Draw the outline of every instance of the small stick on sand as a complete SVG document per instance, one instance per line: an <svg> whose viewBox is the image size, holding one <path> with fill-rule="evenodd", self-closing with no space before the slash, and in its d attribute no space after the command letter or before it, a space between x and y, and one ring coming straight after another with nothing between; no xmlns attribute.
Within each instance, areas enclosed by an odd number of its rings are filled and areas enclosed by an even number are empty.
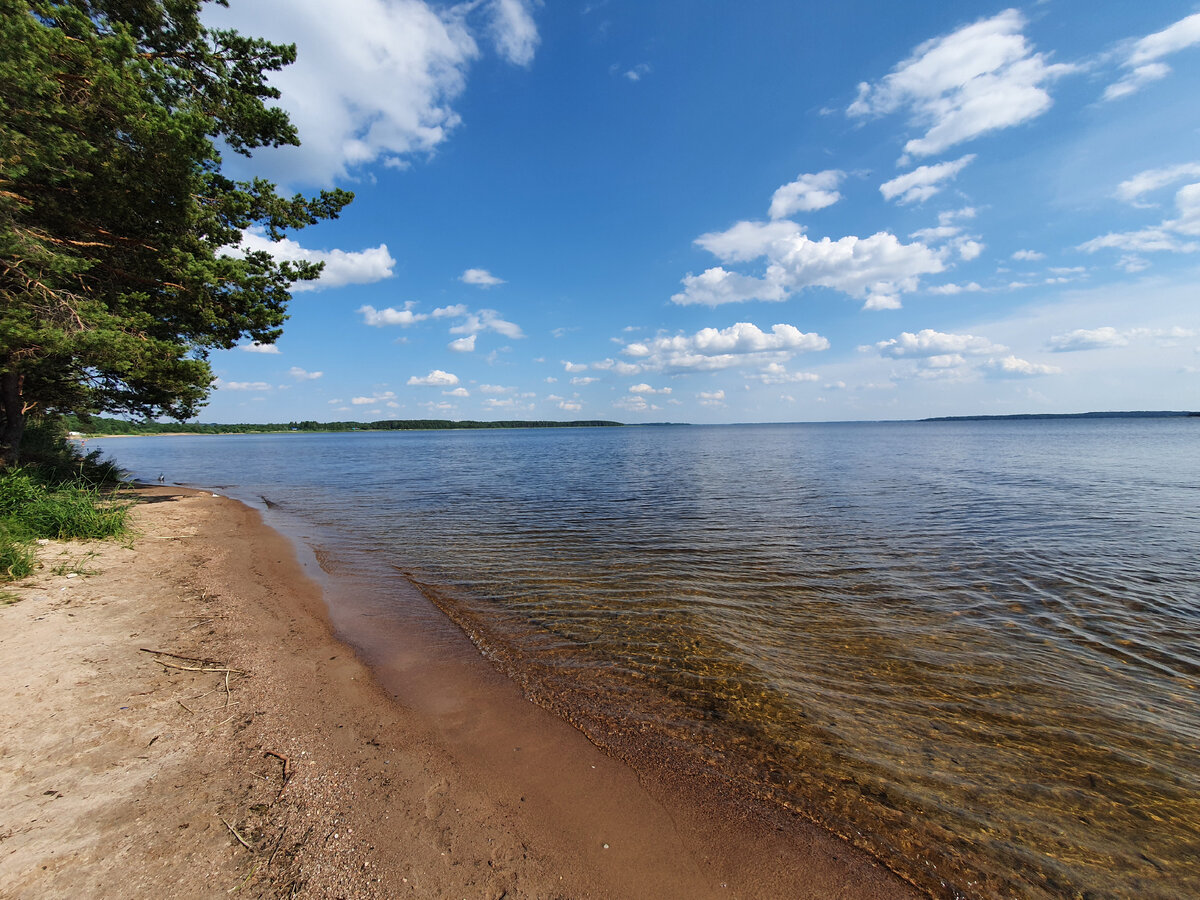
<svg viewBox="0 0 1200 900"><path fill-rule="evenodd" d="M223 822L234 837L247 849L253 851L253 849L249 843L239 834L229 822L219 815L220 820Z"/></svg>
<svg viewBox="0 0 1200 900"><path fill-rule="evenodd" d="M293 773L291 768L290 759L283 755L274 751L264 751L264 757L273 757L279 759L283 764L283 780L276 799L278 801L288 784Z"/></svg>

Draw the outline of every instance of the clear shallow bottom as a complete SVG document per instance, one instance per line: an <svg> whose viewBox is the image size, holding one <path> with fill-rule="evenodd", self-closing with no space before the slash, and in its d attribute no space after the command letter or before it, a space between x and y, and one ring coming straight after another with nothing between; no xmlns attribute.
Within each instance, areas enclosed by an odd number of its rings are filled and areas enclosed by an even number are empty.
<svg viewBox="0 0 1200 900"><path fill-rule="evenodd" d="M141 476L229 487L237 497L266 497L359 572L377 572L381 586L402 569L532 693L608 745L645 738L736 783L740 789L795 808L868 849L916 882L943 896L1200 897L1200 593L1194 571L1200 555L1200 420L1173 420L727 427L130 439L96 442Z"/></svg>

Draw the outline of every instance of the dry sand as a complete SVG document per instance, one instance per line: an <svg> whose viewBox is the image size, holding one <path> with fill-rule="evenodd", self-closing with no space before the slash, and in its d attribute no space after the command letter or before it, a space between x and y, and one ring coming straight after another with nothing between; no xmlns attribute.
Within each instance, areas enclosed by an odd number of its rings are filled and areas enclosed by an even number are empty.
<svg viewBox="0 0 1200 900"><path fill-rule="evenodd" d="M359 647L378 664L374 671L334 635L321 588L305 574L290 543L241 503L209 494L160 487L139 489L135 537L127 543L47 544L39 573L7 591L16 601L0 611L0 898L146 897L477 898L908 898L919 894L847 844L804 823L707 802L685 786L639 774L596 749L579 732L525 700L457 635L433 640L414 632L388 646Z"/></svg>

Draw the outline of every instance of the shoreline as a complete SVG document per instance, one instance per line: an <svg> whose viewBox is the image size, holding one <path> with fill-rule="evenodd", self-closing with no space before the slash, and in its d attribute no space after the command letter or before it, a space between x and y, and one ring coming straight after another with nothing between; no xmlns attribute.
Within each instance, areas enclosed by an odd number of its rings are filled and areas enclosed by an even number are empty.
<svg viewBox="0 0 1200 900"><path fill-rule="evenodd" d="M320 585L305 573L293 543L241 502L189 489L142 486L131 546L93 543L44 547L44 570L11 590L21 601L0 610L0 678L18 731L3 740L0 770L0 896L220 896L233 889L252 896L371 897L410 896L561 897L923 897L862 852L816 827L709 804L706 789L641 774L597 749L575 728L530 702L431 604L404 628L374 628L369 645L351 649L337 637L372 624L371 606L337 575ZM53 562L65 553L89 573L70 578Z"/></svg>

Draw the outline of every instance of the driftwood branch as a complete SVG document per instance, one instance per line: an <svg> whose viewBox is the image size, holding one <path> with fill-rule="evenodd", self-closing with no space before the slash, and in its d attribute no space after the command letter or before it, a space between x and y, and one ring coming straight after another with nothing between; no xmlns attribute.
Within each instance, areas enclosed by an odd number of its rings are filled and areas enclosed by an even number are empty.
<svg viewBox="0 0 1200 900"><path fill-rule="evenodd" d="M184 656L166 651L147 648L140 648L140 652L146 652L157 657L163 656L187 662L201 663L199 666L188 666L158 658L153 661L167 667L187 671L225 673L227 678L229 674L245 675L245 673L222 664L217 661Z"/></svg>

